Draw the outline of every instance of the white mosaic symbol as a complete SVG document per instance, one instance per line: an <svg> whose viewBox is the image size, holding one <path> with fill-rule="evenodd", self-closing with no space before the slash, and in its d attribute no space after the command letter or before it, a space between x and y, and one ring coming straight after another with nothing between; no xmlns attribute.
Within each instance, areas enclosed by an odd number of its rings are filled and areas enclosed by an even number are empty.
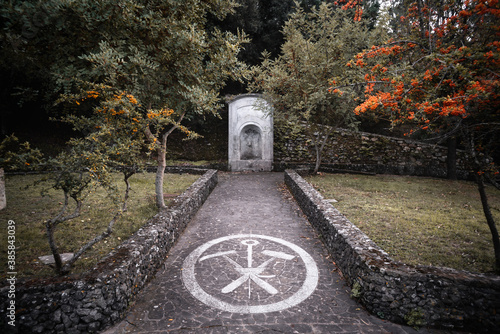
<svg viewBox="0 0 500 334"><path fill-rule="evenodd" d="M311 256L301 248L282 239L259 235L244 234L224 237L207 242L193 251L184 261L182 276L185 286L195 298L210 306L226 311L237 313L265 313L283 310L298 304L310 296L317 286L318 278L317 266ZM229 294L248 282L248 296L250 300L252 289L252 282L272 296L279 295L278 289L265 280L276 277L276 275L262 275L268 267L275 259L292 260L298 256L279 251L265 250L258 253L270 257L256 266L254 262L254 247L261 243L256 239L268 240L280 244L289 248L299 256L305 266L305 276L302 286L291 296L275 303L260 305L235 305L221 300L215 296L208 294L199 284L195 276L195 264L214 258L222 257L240 276L226 285L219 291L223 294ZM210 247L233 239L245 239L239 242L246 247L246 253L247 267L243 267L229 256L236 254L236 250L223 251L202 256Z"/></svg>
<svg viewBox="0 0 500 334"><path fill-rule="evenodd" d="M272 261L277 258L288 260L292 259L296 256L280 252L265 250L261 253L263 254L272 257L255 268L252 267L253 263L253 246L258 245L259 241L252 239L240 241L242 244L247 246L247 268L244 268L228 256L230 254L235 254L237 251L231 251L221 252L205 256L199 259L199 263L207 259L221 256L225 258L229 263L233 265L235 270L242 275L241 277L224 287L221 291L223 293L230 293L246 282L252 281L269 293L273 295L278 293L278 290L261 278L272 278L276 275L260 275ZM248 293L250 299L251 287L249 283Z"/></svg>

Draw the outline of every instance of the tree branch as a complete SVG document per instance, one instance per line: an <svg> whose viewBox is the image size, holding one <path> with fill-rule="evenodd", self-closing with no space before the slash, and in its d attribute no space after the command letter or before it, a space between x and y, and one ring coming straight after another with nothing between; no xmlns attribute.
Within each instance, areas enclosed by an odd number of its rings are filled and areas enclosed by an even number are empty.
<svg viewBox="0 0 500 334"><path fill-rule="evenodd" d="M500 75L495 72L491 71L490 69L484 68L485 70L498 77L500 77Z"/></svg>
<svg viewBox="0 0 500 334"><path fill-rule="evenodd" d="M389 43L383 45L386 46L400 44L413 44L417 45L423 49L427 51L430 51L426 47L419 42L411 40L400 40Z"/></svg>
<svg viewBox="0 0 500 334"><path fill-rule="evenodd" d="M328 88L331 90L342 88L351 87L362 86L364 85L373 83L374 84L383 84L388 85L391 83L384 81L367 81L363 82L350 84L344 85L342 85Z"/></svg>
<svg viewBox="0 0 500 334"><path fill-rule="evenodd" d="M96 243L108 237L112 233L112 229L114 224L122 214L121 209L111 220L108 225L106 230L98 236L97 236L79 249L73 256L64 266L61 270L62 273L70 272L69 271L72 265L77 259Z"/></svg>

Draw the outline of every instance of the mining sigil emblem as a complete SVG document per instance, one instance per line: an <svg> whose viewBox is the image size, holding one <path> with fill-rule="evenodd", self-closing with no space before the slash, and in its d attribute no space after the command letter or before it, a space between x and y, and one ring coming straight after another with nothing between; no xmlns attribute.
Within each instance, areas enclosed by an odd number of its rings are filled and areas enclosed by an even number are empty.
<svg viewBox="0 0 500 334"><path fill-rule="evenodd" d="M196 298L208 306L234 313L265 313L283 310L299 304L311 295L316 288L318 281L318 270L315 262L311 256L299 246L279 238L261 235L247 234L240 234L223 237L212 240L200 246L188 255L184 261L182 276L185 287Z"/></svg>

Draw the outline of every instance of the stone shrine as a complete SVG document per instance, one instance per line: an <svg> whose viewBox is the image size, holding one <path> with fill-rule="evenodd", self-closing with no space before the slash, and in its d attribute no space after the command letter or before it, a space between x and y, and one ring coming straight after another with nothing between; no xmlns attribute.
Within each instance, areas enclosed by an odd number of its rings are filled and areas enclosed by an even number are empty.
<svg viewBox="0 0 500 334"><path fill-rule="evenodd" d="M228 150L229 167L230 171L271 171L273 160L273 119L270 113L271 107L259 94L244 94L236 97L229 101L229 127Z"/></svg>

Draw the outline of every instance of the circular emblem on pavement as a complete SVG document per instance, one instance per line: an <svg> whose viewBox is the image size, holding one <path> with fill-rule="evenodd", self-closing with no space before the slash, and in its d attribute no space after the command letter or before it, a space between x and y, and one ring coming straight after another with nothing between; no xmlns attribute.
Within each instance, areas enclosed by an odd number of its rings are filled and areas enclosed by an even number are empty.
<svg viewBox="0 0 500 334"><path fill-rule="evenodd" d="M283 310L299 304L311 295L316 288L318 281L318 270L315 262L311 256L299 246L278 238L268 236L248 234L242 234L218 238L205 243L188 255L184 262L182 274L184 285L193 296L208 306L235 313L265 313Z"/></svg>

